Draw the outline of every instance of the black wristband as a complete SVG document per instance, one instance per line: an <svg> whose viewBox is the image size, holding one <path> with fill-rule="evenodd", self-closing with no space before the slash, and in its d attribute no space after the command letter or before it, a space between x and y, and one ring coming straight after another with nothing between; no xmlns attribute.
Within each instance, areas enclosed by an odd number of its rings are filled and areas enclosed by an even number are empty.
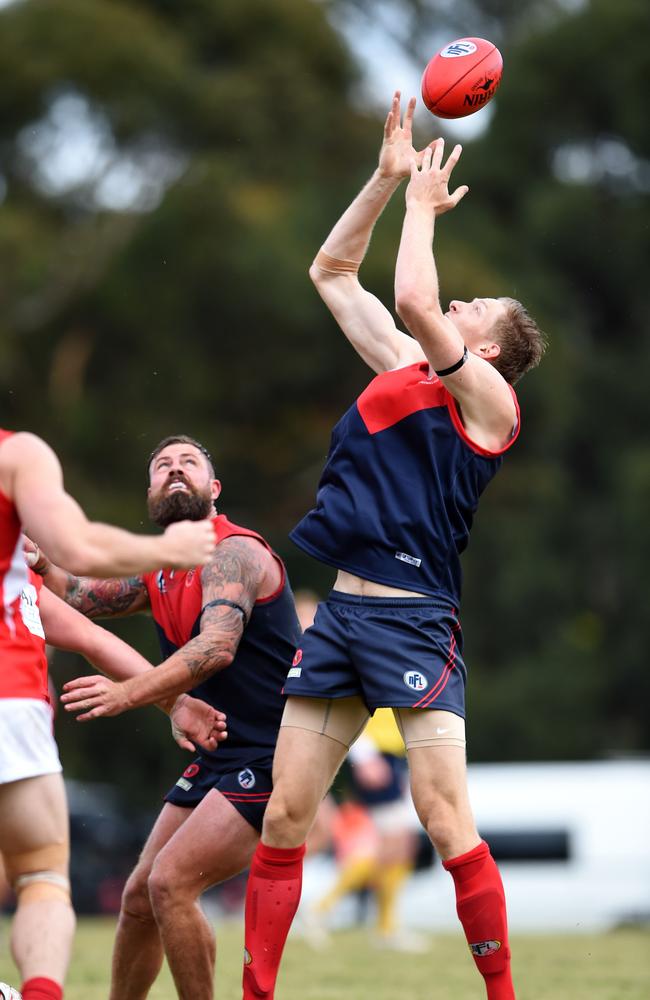
<svg viewBox="0 0 650 1000"><path fill-rule="evenodd" d="M442 370L435 371L435 374L440 377L445 377L457 371L464 365L468 358L468 349L465 345L462 357L454 364Z"/></svg>
<svg viewBox="0 0 650 1000"><path fill-rule="evenodd" d="M230 607L240 612L246 625L248 621L247 615L243 607L236 603L227 599L217 599L206 604L201 611L201 616L209 608L221 605Z"/></svg>

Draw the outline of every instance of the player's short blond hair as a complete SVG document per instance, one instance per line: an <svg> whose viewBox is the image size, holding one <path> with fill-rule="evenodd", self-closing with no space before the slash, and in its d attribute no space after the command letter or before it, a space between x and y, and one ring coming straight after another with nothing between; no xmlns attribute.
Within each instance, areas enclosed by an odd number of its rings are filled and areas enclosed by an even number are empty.
<svg viewBox="0 0 650 1000"><path fill-rule="evenodd" d="M523 305L515 299L501 298L506 310L505 316L496 321L491 330L491 335L500 346L500 353L492 362L508 383L514 384L528 371L538 365L547 345L545 336Z"/></svg>

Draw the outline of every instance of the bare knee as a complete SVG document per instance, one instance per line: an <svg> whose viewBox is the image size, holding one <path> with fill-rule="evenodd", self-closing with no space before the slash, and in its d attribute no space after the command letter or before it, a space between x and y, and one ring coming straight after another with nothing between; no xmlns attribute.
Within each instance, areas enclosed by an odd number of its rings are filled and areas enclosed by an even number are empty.
<svg viewBox="0 0 650 1000"><path fill-rule="evenodd" d="M157 917L166 912L172 907L177 907L182 900L191 901L198 897L196 893L192 891L179 880L178 873L174 871L173 867L157 859L152 868L147 881L148 895L153 913Z"/></svg>
<svg viewBox="0 0 650 1000"><path fill-rule="evenodd" d="M424 802L419 803L417 811L422 824L439 856L444 860L462 853L477 841L478 837L472 816L464 801L458 802L454 797L438 793L431 793Z"/></svg>
<svg viewBox="0 0 650 1000"><path fill-rule="evenodd" d="M285 794L281 786L276 786L266 809L262 834L264 842L272 846L285 847L297 847L305 841L315 815L315 810L310 808L311 804L308 796L300 797Z"/></svg>
<svg viewBox="0 0 650 1000"><path fill-rule="evenodd" d="M153 921L153 914L148 885L149 871L145 868L137 866L129 877L123 892L121 904L121 914L138 921Z"/></svg>

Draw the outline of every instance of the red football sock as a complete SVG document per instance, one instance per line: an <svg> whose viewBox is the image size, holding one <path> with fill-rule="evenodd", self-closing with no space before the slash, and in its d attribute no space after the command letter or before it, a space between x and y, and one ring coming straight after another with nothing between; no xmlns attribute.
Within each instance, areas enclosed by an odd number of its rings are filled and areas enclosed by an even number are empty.
<svg viewBox="0 0 650 1000"><path fill-rule="evenodd" d="M243 1000L273 1000L275 984L285 942L299 903L302 883L302 871L305 846L286 849L269 847L260 842L253 857L248 880L245 913L245 963L243 975Z"/></svg>
<svg viewBox="0 0 650 1000"><path fill-rule="evenodd" d="M505 896L500 875L486 842L481 842L477 847L462 855L443 862L444 868L450 871L455 883L457 911L477 967L485 981L488 1000L515 1000L510 967Z"/></svg>
<svg viewBox="0 0 650 1000"><path fill-rule="evenodd" d="M23 1000L62 1000L63 994L63 989L59 984L50 979L42 977L35 977L26 981L21 988L21 992Z"/></svg>

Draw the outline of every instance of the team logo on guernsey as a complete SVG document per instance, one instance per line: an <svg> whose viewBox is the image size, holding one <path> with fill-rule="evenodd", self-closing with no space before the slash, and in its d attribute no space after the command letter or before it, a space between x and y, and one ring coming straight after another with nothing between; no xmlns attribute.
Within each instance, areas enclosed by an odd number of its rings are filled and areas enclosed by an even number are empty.
<svg viewBox="0 0 650 1000"><path fill-rule="evenodd" d="M403 679L404 684L411 690L417 692L424 691L429 685L429 681L420 671L411 670L404 673Z"/></svg>
<svg viewBox="0 0 650 1000"><path fill-rule="evenodd" d="M247 768L239 772L238 777L238 781L241 787L245 789L250 789L254 787L256 782L255 775L250 769Z"/></svg>
<svg viewBox="0 0 650 1000"><path fill-rule="evenodd" d="M402 552L395 552L395 558L403 562L416 567L420 567L422 560L419 558L410 554Z"/></svg>
<svg viewBox="0 0 650 1000"><path fill-rule="evenodd" d="M476 943L470 943L469 947L473 956L478 957L484 957L498 951L501 946L501 942L497 940L488 940Z"/></svg>
<svg viewBox="0 0 650 1000"><path fill-rule="evenodd" d="M293 659L292 666L298 666L303 658L303 652L301 648L297 649Z"/></svg>
<svg viewBox="0 0 650 1000"><path fill-rule="evenodd" d="M190 569L187 573L185 580L185 586L187 587L191 586L195 575L195 569Z"/></svg>
<svg viewBox="0 0 650 1000"><path fill-rule="evenodd" d="M161 594L165 594L167 589L166 582L164 576L164 570L160 570L156 577L156 584L157 588Z"/></svg>
<svg viewBox="0 0 650 1000"><path fill-rule="evenodd" d="M193 782L187 779L195 777L198 773L200 769L196 763L193 763L186 768L181 777L177 780L176 785L185 791L189 791L193 786Z"/></svg>

